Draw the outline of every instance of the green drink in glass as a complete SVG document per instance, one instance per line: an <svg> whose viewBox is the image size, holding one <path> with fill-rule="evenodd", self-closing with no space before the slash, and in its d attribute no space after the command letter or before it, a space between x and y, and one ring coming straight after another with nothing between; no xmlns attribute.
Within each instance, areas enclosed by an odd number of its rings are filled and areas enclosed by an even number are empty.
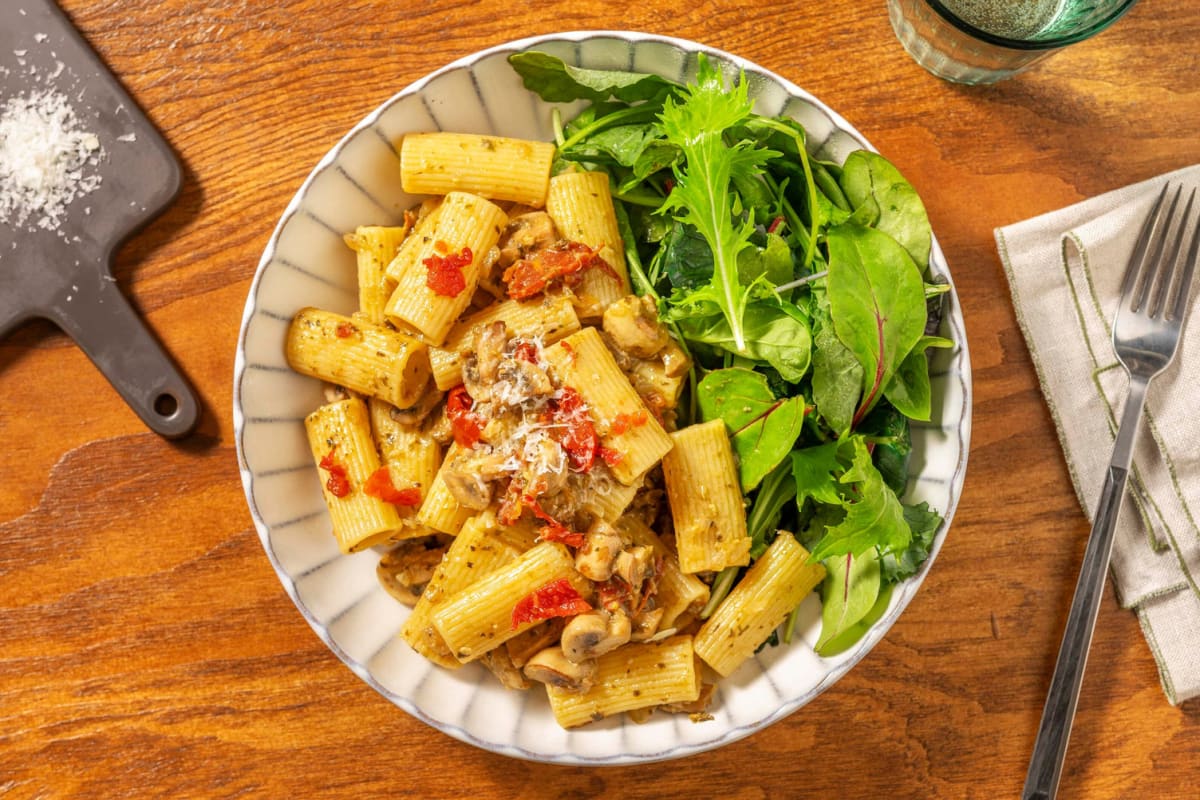
<svg viewBox="0 0 1200 800"><path fill-rule="evenodd" d="M1016 74L1061 48L1093 36L1107 28L1134 5L1137 0L889 0L889 17L902 44L918 63L934 74L952 81L970 84L991 83Z"/></svg>

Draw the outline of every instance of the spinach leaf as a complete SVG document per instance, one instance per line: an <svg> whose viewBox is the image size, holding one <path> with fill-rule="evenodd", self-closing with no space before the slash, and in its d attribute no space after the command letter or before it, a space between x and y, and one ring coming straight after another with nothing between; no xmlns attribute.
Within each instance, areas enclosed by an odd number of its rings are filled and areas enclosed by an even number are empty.
<svg viewBox="0 0 1200 800"><path fill-rule="evenodd" d="M831 322L827 316L816 320L812 359L812 393L817 412L833 432L840 435L850 429L857 404L861 395L863 382L863 368L853 352L838 338Z"/></svg>
<svg viewBox="0 0 1200 800"><path fill-rule="evenodd" d="M735 221L731 212L734 197L732 186L733 178L749 179L760 174L762 164L776 154L772 151L755 148L746 140L727 145L724 138L725 131L749 118L752 105L748 98L748 84L742 79L730 90L719 71L700 54L696 84L686 88L681 101L667 98L660 116L662 129L668 141L678 147L684 155L684 162L673 167L676 183L662 205L663 212L675 212L679 219L695 227L708 243L715 259L711 284L691 290L697 298L715 303L724 318L730 334L733 352L745 354L747 339L743 317L749 296L738 278L737 257L748 246L753 226L751 220Z"/></svg>
<svg viewBox="0 0 1200 800"><path fill-rule="evenodd" d="M742 315L742 326L745 339L740 349L726 318L715 314L686 316L679 312L687 309L674 309L667 315L668 319L677 322L682 333L686 339L711 345L731 353L766 362L780 373L785 380L794 383L801 381L809 367L811 355L811 334L799 311L787 308L782 301L754 303L746 307Z"/></svg>
<svg viewBox="0 0 1200 800"><path fill-rule="evenodd" d="M711 281L713 273L713 258L712 251L705 239L693 227L677 222L663 242L662 266L673 287L689 290L706 284Z"/></svg>
<svg viewBox="0 0 1200 800"><path fill-rule="evenodd" d="M859 641L876 622L881 618L888 608L894 587L894 584L885 584L879 593L874 605L858 622L846 628L843 632L824 644L818 654L825 657L831 657L844 652Z"/></svg>
<svg viewBox="0 0 1200 800"><path fill-rule="evenodd" d="M827 574L822 586L822 631L815 648L819 655L827 655L826 646L832 643L869 613L876 603L881 588L881 576L880 565L873 553L866 553L860 556L846 554L825 560Z"/></svg>
<svg viewBox="0 0 1200 800"><path fill-rule="evenodd" d="M697 386L697 397L702 420L722 419L731 433L731 443L739 461L739 476L744 493L752 490L786 458L802 429L805 407L802 396L776 400L771 392L765 377L749 369L734 367L710 372Z"/></svg>
<svg viewBox="0 0 1200 800"><path fill-rule="evenodd" d="M791 251L783 237L769 232L766 236L766 243L764 247L752 246L740 252L737 261L739 280L743 285L750 285L760 278L764 278L773 285L783 284L793 279L794 265Z"/></svg>
<svg viewBox="0 0 1200 800"><path fill-rule="evenodd" d="M606 161L633 168L648 146L658 141L660 135L653 124L627 124L604 129L585 138L569 148L560 148L560 156L568 160L589 162Z"/></svg>
<svg viewBox="0 0 1200 800"><path fill-rule="evenodd" d="M884 554L880 560L883 580L888 583L895 583L905 579L916 573L927 558L935 535L943 520L940 514L929 508L928 503L924 502L917 505L904 505L904 516L912 533L912 542L900 552Z"/></svg>
<svg viewBox="0 0 1200 800"><path fill-rule="evenodd" d="M863 437L854 434L848 440L853 452L851 465L840 478L841 484L853 484L851 499L845 503L846 515L840 523L827 529L824 536L813 551L812 556L818 560L849 554L860 556L875 546L885 553L903 550L911 540L912 532L904 516L903 509L894 492L885 484L881 475L874 465Z"/></svg>
<svg viewBox="0 0 1200 800"><path fill-rule="evenodd" d="M507 60L521 77L525 87L534 92L547 102L564 103L580 99L603 101L612 96L626 102L650 100L678 89L678 85L657 75L618 71L584 69L568 65L558 58L542 52L533 51L511 54Z"/></svg>
<svg viewBox="0 0 1200 800"><path fill-rule="evenodd" d="M827 286L831 315L838 338L855 354L864 371L863 395L854 420L855 425L876 404L902 362L923 334L926 312L923 283L920 272L905 250L884 232L846 222L828 231L829 266Z"/></svg>
<svg viewBox="0 0 1200 800"><path fill-rule="evenodd" d="M909 418L929 421L931 413L931 390L926 352L929 347L953 347L953 342L942 337L922 336L902 362L884 392L884 397Z"/></svg>
<svg viewBox="0 0 1200 800"><path fill-rule="evenodd" d="M842 167L841 186L852 206L856 209L869 202L873 203L877 219L868 224L891 236L903 246L923 273L928 264L931 246L931 230L924 205L914 188L887 159L871 151L860 150L850 154Z"/></svg>

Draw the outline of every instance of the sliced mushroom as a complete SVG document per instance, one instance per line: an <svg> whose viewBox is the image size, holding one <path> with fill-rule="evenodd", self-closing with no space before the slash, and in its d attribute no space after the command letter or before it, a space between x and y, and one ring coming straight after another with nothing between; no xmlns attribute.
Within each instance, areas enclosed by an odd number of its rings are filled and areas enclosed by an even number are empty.
<svg viewBox="0 0 1200 800"><path fill-rule="evenodd" d="M518 405L532 400L549 396L554 392L554 387L545 370L538 365L508 354L497 368L497 378L492 391L494 400L509 406Z"/></svg>
<svg viewBox="0 0 1200 800"><path fill-rule="evenodd" d="M538 432L527 437L521 455L521 459L524 465L521 474L522 485L529 487L537 487L537 494L557 494L565 487L569 474L569 462L565 452L559 443L543 432Z"/></svg>
<svg viewBox="0 0 1200 800"><path fill-rule="evenodd" d="M630 641L639 642L650 640L658 634L661 621L666 610L662 607L653 609L644 609L633 616L631 620L632 629Z"/></svg>
<svg viewBox="0 0 1200 800"><path fill-rule="evenodd" d="M517 668L521 668L537 653L556 643L560 638L564 625L564 620L560 618L553 618L543 623L528 629L508 640L505 645L511 663Z"/></svg>
<svg viewBox="0 0 1200 800"><path fill-rule="evenodd" d="M425 586L430 580L448 548L433 537L406 540L384 554L377 566L377 576L384 588L396 599L409 606L415 605Z"/></svg>
<svg viewBox="0 0 1200 800"><path fill-rule="evenodd" d="M576 570L585 577L596 582L606 581L612 576L616 562L622 551L623 542L616 530L606 523L599 522L585 536L584 544L577 550L575 562Z"/></svg>
<svg viewBox="0 0 1200 800"><path fill-rule="evenodd" d="M502 647L498 647L491 650L480 657L480 662L497 677L505 688L512 690L528 690L531 685L529 681L519 668L514 665L506 649Z"/></svg>
<svg viewBox="0 0 1200 800"><path fill-rule="evenodd" d="M401 409L393 407L389 409L389 417L394 421L407 426L417 426L422 425L436 407L437 408L443 397L443 393L439 391L431 380L428 384L425 391L414 405L406 409Z"/></svg>
<svg viewBox="0 0 1200 800"><path fill-rule="evenodd" d="M603 610L598 610L577 615L569 621L563 631L561 642L562 651L568 660L579 663L611 651L630 641L632 631L630 618L622 611L610 612Z"/></svg>
<svg viewBox="0 0 1200 800"><path fill-rule="evenodd" d="M478 510L485 510L490 505L493 495L493 487L480 473L478 466L470 451L458 454L448 461L441 472L441 476L448 490L457 502L463 507Z"/></svg>
<svg viewBox="0 0 1200 800"><path fill-rule="evenodd" d="M497 267L502 269L533 252L553 244L558 237L552 218L542 210L512 216L499 241L500 252Z"/></svg>
<svg viewBox="0 0 1200 800"><path fill-rule="evenodd" d="M655 302L648 296L639 297L630 295L607 307L603 315L602 329L610 335L619 348L637 358L647 359L656 356L670 341L668 330L659 322Z"/></svg>
<svg viewBox="0 0 1200 800"><path fill-rule="evenodd" d="M567 659L561 648L552 646L539 652L525 664L524 673L527 678L573 692L584 692L590 689L594 683L596 671L596 661L588 660L577 663Z"/></svg>
<svg viewBox="0 0 1200 800"><path fill-rule="evenodd" d="M613 571L630 586L637 590L651 572L653 566L654 554L651 548L643 546L634 546L618 554Z"/></svg>
<svg viewBox="0 0 1200 800"><path fill-rule="evenodd" d="M469 394L477 402L483 402L490 399L493 386L497 378L497 372L504 355L504 349L508 339L507 328L502 320L478 328L473 339L473 352L464 359L463 372L464 384Z"/></svg>

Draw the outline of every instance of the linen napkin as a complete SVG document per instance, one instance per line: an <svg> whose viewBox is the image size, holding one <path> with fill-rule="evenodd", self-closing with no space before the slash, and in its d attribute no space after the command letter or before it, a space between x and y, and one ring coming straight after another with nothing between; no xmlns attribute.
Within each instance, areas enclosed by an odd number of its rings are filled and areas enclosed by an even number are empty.
<svg viewBox="0 0 1200 800"><path fill-rule="evenodd" d="M1093 520L1127 388L1127 375L1112 352L1111 331L1125 269L1144 220L1165 181L1183 182L1185 194L1200 183L1200 164L1088 199L1072 206L995 230L995 238L1009 281L1016 312L1056 426L1077 495L1087 515ZM1196 396L1200 367L1200 305L1193 290L1190 317L1174 364L1151 382L1142 426L1135 450L1127 497L1118 520L1111 571L1121 606L1135 611L1157 664L1164 692L1172 705L1200 695L1200 404Z"/></svg>

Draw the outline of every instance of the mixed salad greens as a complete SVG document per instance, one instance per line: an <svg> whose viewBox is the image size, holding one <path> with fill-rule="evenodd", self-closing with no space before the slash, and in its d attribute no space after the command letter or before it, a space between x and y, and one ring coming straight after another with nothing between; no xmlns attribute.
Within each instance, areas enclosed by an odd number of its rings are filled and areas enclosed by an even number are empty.
<svg viewBox="0 0 1200 800"><path fill-rule="evenodd" d="M635 292L650 296L694 362L679 424L722 418L730 433L747 502L753 558L759 557L779 530L790 531L828 570L822 587L823 627L817 653L831 655L849 647L884 613L894 584L917 572L943 519L925 504L904 504L911 447L909 421L930 419L931 391L926 350L953 344L936 335L946 283L930 282L928 266L932 238L926 212L915 190L885 158L870 151L854 151L841 165L809 155L804 127L789 118L753 114L744 75L732 84L701 54L694 83L684 86L656 75L575 68L548 54L527 51L508 58L528 88L550 103L590 101L581 113L565 125L556 113L557 172L575 167L608 172ZM740 568L729 568L715 577L707 617L736 582ZM790 640L794 617L783 628L782 638Z"/></svg>

